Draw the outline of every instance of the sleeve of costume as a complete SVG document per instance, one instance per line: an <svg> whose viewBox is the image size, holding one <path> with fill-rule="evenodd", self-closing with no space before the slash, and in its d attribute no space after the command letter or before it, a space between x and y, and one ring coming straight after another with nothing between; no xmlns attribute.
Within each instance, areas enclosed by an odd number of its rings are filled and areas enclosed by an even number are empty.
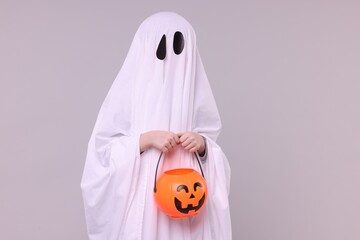
<svg viewBox="0 0 360 240"><path fill-rule="evenodd" d="M230 190L230 175L231 173L228 161L225 155L221 149L216 143L216 142L208 138L207 141L207 159L202 162L204 170L204 172L208 187L208 197L206 211L210 225L213 239L225 240L232 239L231 232L231 223L228 197Z"/></svg>
<svg viewBox="0 0 360 240"><path fill-rule="evenodd" d="M88 234L90 239L110 239L110 236L120 233L111 232L115 229L121 231L120 227L122 222L126 220L128 207L134 195L134 189L137 183L139 159L138 140L138 136L124 136L113 139L103 151L99 153L95 151L95 143L92 139L89 142L87 159L84 170L81 186L83 195ZM113 226L118 224L118 228Z"/></svg>

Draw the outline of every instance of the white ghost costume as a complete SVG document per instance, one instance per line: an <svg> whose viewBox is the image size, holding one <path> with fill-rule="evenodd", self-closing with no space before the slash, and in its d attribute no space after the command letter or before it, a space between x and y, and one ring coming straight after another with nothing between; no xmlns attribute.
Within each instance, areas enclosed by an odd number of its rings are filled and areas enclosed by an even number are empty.
<svg viewBox="0 0 360 240"><path fill-rule="evenodd" d="M151 16L142 23L135 35L127 56L102 105L88 145L87 157L81 182L89 240L126 240L139 239L152 240L226 240L231 239L231 224L228 197L230 186L230 169L227 158L215 141L221 129L221 122L214 98L196 46L196 37L193 28L183 17L171 12L162 12ZM174 219L167 216L156 207L153 190L155 169L160 152L153 147L140 154L139 140L140 134L152 130L170 131L177 133L191 131L199 133L206 139L206 156L201 162L208 188L207 201L197 215L192 217ZM167 169L190 167L199 171L199 167L193 155L178 145L163 158L159 167L159 174ZM175 53L173 44L175 32L182 32L184 48L180 54ZM160 42L164 35L166 39L166 57L162 60L158 59L156 54Z"/></svg>

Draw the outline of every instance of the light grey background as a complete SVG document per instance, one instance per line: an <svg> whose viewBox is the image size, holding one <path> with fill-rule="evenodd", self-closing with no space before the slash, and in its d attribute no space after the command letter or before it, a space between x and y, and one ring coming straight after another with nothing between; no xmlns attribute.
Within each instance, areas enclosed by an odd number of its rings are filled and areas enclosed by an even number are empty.
<svg viewBox="0 0 360 240"><path fill-rule="evenodd" d="M125 57L137 27L148 16L156 12L166 10L176 11L191 22L197 33L198 45L223 121L223 131L219 141L232 165L231 208L234 239L257 240L360 240L360 64L360 1L235 1L231 2L187 1L42 1L0 1L0 120L0 238L6 240L19 239L86 240L83 206L79 185L85 158L87 144L100 106Z"/></svg>

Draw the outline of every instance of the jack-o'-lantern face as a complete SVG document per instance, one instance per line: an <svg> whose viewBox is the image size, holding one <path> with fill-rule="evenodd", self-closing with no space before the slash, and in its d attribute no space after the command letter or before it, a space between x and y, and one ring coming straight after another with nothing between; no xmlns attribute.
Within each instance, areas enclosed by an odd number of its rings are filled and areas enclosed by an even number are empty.
<svg viewBox="0 0 360 240"><path fill-rule="evenodd" d="M164 213L173 218L186 217L196 215L205 203L207 196L207 186L204 178L196 171L192 169L183 169L176 169L164 172L157 181L157 190L155 193L155 199L159 207Z"/></svg>
<svg viewBox="0 0 360 240"><path fill-rule="evenodd" d="M174 202L177 210L182 213L187 214L192 210L197 211L201 208L204 203L205 199L205 192L203 186L200 182L196 182L192 185L194 186L179 185L177 188L177 193L174 199ZM190 191L189 189L190 186Z"/></svg>

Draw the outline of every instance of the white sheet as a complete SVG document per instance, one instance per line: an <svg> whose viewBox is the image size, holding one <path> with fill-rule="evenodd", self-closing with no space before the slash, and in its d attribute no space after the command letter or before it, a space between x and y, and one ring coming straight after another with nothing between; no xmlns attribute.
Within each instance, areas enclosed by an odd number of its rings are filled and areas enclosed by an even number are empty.
<svg viewBox="0 0 360 240"><path fill-rule="evenodd" d="M228 198L230 181L230 169L227 159L219 146L215 142L221 128L221 122L213 95L196 46L196 37L193 29L187 21L175 13L161 12L147 18L141 25L136 33L125 61L102 105L88 145L88 151L81 184L89 239L94 240L144 239L149 240L183 240L196 239L213 240L231 239L231 225ZM196 216L183 219L171 219L157 209L153 195L154 174L159 152L152 148L139 155L139 134L152 130L167 130L175 132L196 131L207 139L207 156L203 164L204 173L208 186L208 199L201 212ZM196 161L192 159L192 154L186 152L179 146L167 154L159 169L161 171L173 168L184 167L198 168ZM178 56L173 49L173 36L179 30L184 36L184 50ZM156 56L157 47L164 33L166 37L166 58L160 61Z"/></svg>

